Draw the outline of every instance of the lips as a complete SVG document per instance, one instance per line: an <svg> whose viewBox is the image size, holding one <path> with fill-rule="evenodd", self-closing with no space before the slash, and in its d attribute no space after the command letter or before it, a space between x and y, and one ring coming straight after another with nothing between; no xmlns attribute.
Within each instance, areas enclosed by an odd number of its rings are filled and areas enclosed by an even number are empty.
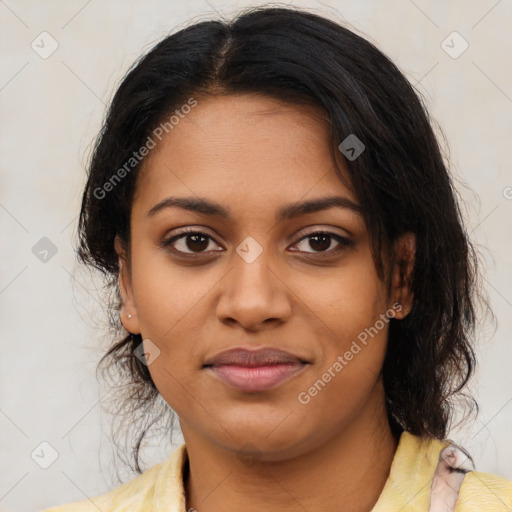
<svg viewBox="0 0 512 512"><path fill-rule="evenodd" d="M307 363L298 357L288 352L272 348L249 349L235 348L220 353L207 361L204 366L237 365L250 367L289 363Z"/></svg>
<svg viewBox="0 0 512 512"><path fill-rule="evenodd" d="M302 371L310 363L299 357L284 351L272 348L249 349L235 348L221 353L207 360L204 366L213 376L231 387L243 392L261 392L275 387L290 379Z"/></svg>

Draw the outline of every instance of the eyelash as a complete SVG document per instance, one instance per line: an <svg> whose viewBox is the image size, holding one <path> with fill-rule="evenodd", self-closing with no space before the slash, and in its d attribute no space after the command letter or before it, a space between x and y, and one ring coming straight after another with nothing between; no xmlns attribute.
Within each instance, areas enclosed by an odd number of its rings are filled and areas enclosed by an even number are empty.
<svg viewBox="0 0 512 512"><path fill-rule="evenodd" d="M333 256L341 252L344 248L353 247L353 242L352 241L335 233L323 230L311 232L297 240L293 245L296 245L304 240L320 235L328 236L334 239L339 243L341 247L335 250L314 252L306 252L306 254L318 256L321 257L319 258ZM201 235L217 243L209 234L193 228L185 228L182 232L160 242L159 244L162 248L169 249L176 241L191 235ZM170 249L170 251L180 256L183 256L187 258L199 258L208 253L206 251L195 253L190 253L174 249ZM213 251L217 253L222 251ZM296 252L303 252L301 251L293 251Z"/></svg>

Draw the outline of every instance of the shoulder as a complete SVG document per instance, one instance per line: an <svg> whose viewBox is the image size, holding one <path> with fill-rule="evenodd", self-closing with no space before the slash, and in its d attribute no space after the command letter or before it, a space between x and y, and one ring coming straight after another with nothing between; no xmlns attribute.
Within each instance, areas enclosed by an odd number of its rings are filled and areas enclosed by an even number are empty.
<svg viewBox="0 0 512 512"><path fill-rule="evenodd" d="M416 436L404 431L401 435L385 486L372 512L387 512L391 510L406 512L430 511L477 512L512 512L512 482L497 475L476 471L472 459L464 449L449 439L441 440Z"/></svg>
<svg viewBox="0 0 512 512"><path fill-rule="evenodd" d="M98 496L46 509L42 512L99 512L132 512L153 510L155 505L162 497L162 491L169 498L179 503L183 490L181 476L182 465L186 453L184 444L175 450L171 456L165 461L155 465L145 471L140 475L113 490Z"/></svg>
<svg viewBox="0 0 512 512"><path fill-rule="evenodd" d="M151 510L153 506L147 506L152 503L154 492L154 484L162 467L163 463L154 466L130 481L116 488L111 491L98 496L48 509L43 512L89 512L101 510L103 512L123 512L131 510L145 510L143 509Z"/></svg>
<svg viewBox="0 0 512 512"><path fill-rule="evenodd" d="M507 512L512 509L512 481L493 474L477 471L470 471L465 476L461 486L455 512L479 512L483 510L503 511Z"/></svg>

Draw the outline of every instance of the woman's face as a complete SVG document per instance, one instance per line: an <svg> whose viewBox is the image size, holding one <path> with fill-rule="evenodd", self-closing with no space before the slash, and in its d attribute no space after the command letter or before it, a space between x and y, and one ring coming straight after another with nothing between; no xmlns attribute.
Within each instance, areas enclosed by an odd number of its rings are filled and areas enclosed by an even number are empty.
<svg viewBox="0 0 512 512"><path fill-rule="evenodd" d="M385 422L384 395L380 373L385 355L390 315L403 318L412 297L394 281L390 289L378 278L371 253L369 237L354 193L337 178L329 146L329 127L312 107L291 106L261 95L233 95L201 99L148 154L138 181L131 214L131 276L122 263L120 284L123 298L122 322L130 332L142 334L152 377L161 395L179 416L185 440L201 437L236 453L250 442L266 460L276 460L309 451L344 431L376 420ZM225 350L239 348L251 350L263 347L278 349L292 354L288 364L246 369L236 365L204 366ZM200 211L170 205L169 198L216 203L225 215L203 206ZM301 211L300 204L329 197L338 197L341 205ZM150 211L167 199L168 205ZM120 244L115 245L122 259Z"/></svg>

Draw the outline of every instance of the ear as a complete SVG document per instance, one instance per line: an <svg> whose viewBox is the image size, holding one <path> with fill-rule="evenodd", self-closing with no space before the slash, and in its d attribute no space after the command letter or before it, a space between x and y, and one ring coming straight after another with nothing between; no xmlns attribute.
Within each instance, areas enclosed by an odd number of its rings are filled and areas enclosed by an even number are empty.
<svg viewBox="0 0 512 512"><path fill-rule="evenodd" d="M406 233L397 239L394 245L394 264L391 277L390 288L391 309L393 309L395 313L394 317L398 319L403 319L408 315L412 307L414 297L411 289L412 275L414 266L416 245L416 238L414 233Z"/></svg>
<svg viewBox="0 0 512 512"><path fill-rule="evenodd" d="M127 255L122 246L121 239L116 235L114 243L115 249L118 256L119 268L119 274L118 278L119 286L122 302L120 317L121 322L125 329L133 334L140 334L139 322L132 288L131 277L129 274L129 268L127 262Z"/></svg>

